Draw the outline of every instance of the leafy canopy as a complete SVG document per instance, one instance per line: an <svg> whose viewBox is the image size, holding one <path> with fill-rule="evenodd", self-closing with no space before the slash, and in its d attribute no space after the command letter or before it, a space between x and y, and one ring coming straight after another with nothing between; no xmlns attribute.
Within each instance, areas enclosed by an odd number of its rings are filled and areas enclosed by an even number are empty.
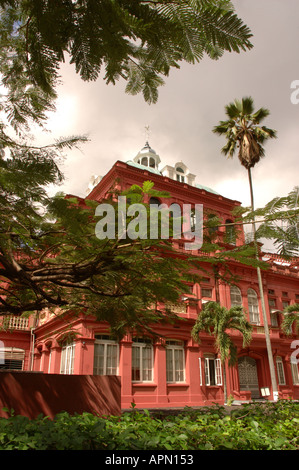
<svg viewBox="0 0 299 470"><path fill-rule="evenodd" d="M77 73L86 81L96 80L102 73L106 83L114 83L121 78L127 82L126 91L132 94L141 92L148 103L156 102L158 98L158 87L163 84L163 76L167 76L172 68L179 68L182 61L193 63L199 62L206 54L212 59L218 59L225 51L238 53L252 48L250 30L234 12L231 1L201 0L143 0L42 0L0 0L1 11L0 32L1 38L0 69L5 85L10 89L12 110L15 116L23 105L41 117L44 112L44 106L52 106L46 99L55 95L55 86L58 80L60 64L66 60L73 64ZM39 86L44 94L39 103L36 99L35 87Z"/></svg>

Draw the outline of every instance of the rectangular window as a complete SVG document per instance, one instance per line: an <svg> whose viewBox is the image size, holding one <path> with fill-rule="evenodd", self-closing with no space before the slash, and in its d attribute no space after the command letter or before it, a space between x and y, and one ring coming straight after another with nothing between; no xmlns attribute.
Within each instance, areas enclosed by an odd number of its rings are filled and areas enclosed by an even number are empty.
<svg viewBox="0 0 299 470"><path fill-rule="evenodd" d="M25 352L25 350L17 348L11 347L4 348L6 347L1 347L4 343L0 340L0 369L13 370L23 370L24 366Z"/></svg>
<svg viewBox="0 0 299 470"><path fill-rule="evenodd" d="M153 382L153 348L151 340L147 341L148 340L142 339L134 338L132 348L132 382Z"/></svg>
<svg viewBox="0 0 299 470"><path fill-rule="evenodd" d="M214 357L216 356L211 355L207 355L206 357L205 355L205 384L208 386L213 386L217 385L218 386L222 385L222 376L221 363L220 359Z"/></svg>
<svg viewBox="0 0 299 470"><path fill-rule="evenodd" d="M167 382L173 383L180 382L185 382L185 366L184 349L183 342L179 341L166 341L166 370Z"/></svg>
<svg viewBox="0 0 299 470"><path fill-rule="evenodd" d="M73 344L68 344L62 347L61 356L61 364L60 373L69 375L73 374L74 364L75 347L75 343L71 343Z"/></svg>
<svg viewBox="0 0 299 470"><path fill-rule="evenodd" d="M118 375L118 362L119 350L118 345L115 341L110 339L109 336L100 335L96 338L94 348L94 364L93 375Z"/></svg>
<svg viewBox="0 0 299 470"><path fill-rule="evenodd" d="M272 311L270 312L271 322L271 326L276 327L278 327L279 326L278 321L278 315L276 311Z"/></svg>
<svg viewBox="0 0 299 470"><path fill-rule="evenodd" d="M294 385L299 385L299 374L297 360L296 362L292 362L291 360L291 367L293 382Z"/></svg>
<svg viewBox="0 0 299 470"><path fill-rule="evenodd" d="M212 289L208 288L201 288L201 296L204 297L211 298L212 296Z"/></svg>
<svg viewBox="0 0 299 470"><path fill-rule="evenodd" d="M285 378L283 364L281 357L277 357L276 359L276 363L277 371L278 381L279 385L285 385Z"/></svg>

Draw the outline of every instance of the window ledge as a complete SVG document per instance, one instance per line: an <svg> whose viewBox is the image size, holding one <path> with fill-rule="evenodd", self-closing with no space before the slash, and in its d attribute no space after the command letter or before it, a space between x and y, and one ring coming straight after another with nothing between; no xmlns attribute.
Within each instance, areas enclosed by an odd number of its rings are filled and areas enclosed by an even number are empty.
<svg viewBox="0 0 299 470"><path fill-rule="evenodd" d="M157 387L157 383L153 382L133 382L132 380L132 385L135 387Z"/></svg>
<svg viewBox="0 0 299 470"><path fill-rule="evenodd" d="M175 387L180 386L184 387L189 386L189 383L183 382L169 382L171 383L167 383L167 387Z"/></svg>

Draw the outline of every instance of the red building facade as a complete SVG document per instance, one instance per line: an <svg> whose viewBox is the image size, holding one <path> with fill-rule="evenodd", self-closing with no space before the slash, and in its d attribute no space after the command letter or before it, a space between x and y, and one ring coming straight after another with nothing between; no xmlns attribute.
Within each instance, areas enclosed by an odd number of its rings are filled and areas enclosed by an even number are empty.
<svg viewBox="0 0 299 470"><path fill-rule="evenodd" d="M242 346L242 337L237 333L232 333L238 349L238 363L233 367L226 366L227 392L234 400L273 399L260 298L255 268L230 261L229 270L240 279L237 285L230 285L222 280L216 290L213 273L210 264L203 265L206 272L200 284L190 285L181 305L173 307L183 320L174 325L155 327L161 338L158 342L128 334L119 343L110 338L108 325L85 314L61 319L49 311L40 312L39 320L18 318L5 319L7 329L0 332L0 345L5 357L0 368L38 371L49 374L116 375L121 376L121 405L123 409L130 408L132 403L141 408L154 408L210 405L214 403L224 404L223 373L220 360L215 351L213 338L203 333L199 345L191 337L191 331L204 302L219 299L221 304L228 308L234 305L242 305L253 327L252 341L245 350ZM98 180L87 196L99 202L104 200L112 187L122 190L149 180L153 182L155 189L169 192L172 198L158 202L170 204L200 204L222 221L217 231L218 242L225 245L245 243L243 230L236 240L229 240L226 224L233 221L232 210L241 203L223 197L209 188L196 184L195 177L182 162L159 169L160 158L147 144L134 159L126 163L117 161L106 175ZM298 363L292 359L296 354L296 335L286 337L281 330L282 310L288 305L299 302L299 259L284 264L277 255L262 253L263 259L269 263L270 269L263 272L263 284L272 349L280 398L299 399L299 378ZM79 333L65 342L69 330ZM179 251L185 249L178 240L176 247Z"/></svg>

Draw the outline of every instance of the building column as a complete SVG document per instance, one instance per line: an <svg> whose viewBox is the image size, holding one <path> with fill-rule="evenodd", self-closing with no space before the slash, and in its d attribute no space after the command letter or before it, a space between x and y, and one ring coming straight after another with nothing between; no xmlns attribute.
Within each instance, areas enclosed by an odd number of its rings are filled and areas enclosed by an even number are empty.
<svg viewBox="0 0 299 470"><path fill-rule="evenodd" d="M166 351L164 342L165 341L161 340L156 342L155 347L154 375L154 379L157 386L156 392L157 394L156 398L157 402L157 405L167 405L168 403L167 387L166 374Z"/></svg>
<svg viewBox="0 0 299 470"><path fill-rule="evenodd" d="M120 347L119 370L119 374L121 378L121 408L130 408L133 400L132 391L132 341L128 334L119 343Z"/></svg>
<svg viewBox="0 0 299 470"><path fill-rule="evenodd" d="M189 398L190 406L197 406L202 404L203 400L201 390L200 381L200 377L199 352L199 346L195 344L191 338L186 347L186 382L189 383Z"/></svg>
<svg viewBox="0 0 299 470"><path fill-rule="evenodd" d="M58 374L60 374L61 351L61 347L56 340L52 342L51 351L51 361L49 373Z"/></svg>

